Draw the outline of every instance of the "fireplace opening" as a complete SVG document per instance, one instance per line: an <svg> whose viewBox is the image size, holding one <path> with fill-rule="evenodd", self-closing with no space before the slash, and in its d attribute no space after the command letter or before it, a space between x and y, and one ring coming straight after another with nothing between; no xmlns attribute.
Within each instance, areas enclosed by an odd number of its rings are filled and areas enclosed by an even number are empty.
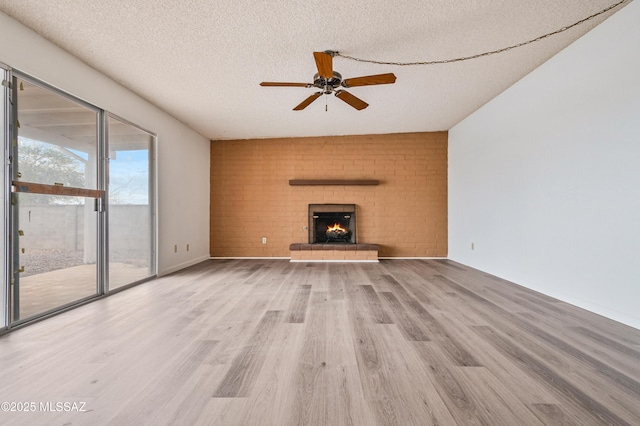
<svg viewBox="0 0 640 426"><path fill-rule="evenodd" d="M333 243L356 244L356 213L354 204L311 204L309 207L309 243Z"/></svg>

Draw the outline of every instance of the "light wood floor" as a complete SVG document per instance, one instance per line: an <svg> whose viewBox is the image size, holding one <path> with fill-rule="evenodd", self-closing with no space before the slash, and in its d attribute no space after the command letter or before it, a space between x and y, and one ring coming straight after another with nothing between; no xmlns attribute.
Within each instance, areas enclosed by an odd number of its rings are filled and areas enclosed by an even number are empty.
<svg viewBox="0 0 640 426"><path fill-rule="evenodd" d="M633 329L448 260L386 260L377 264L293 263L283 260L208 261L0 337L0 401L36 403L36 412L0 412L0 424L147 425L177 424L190 425L475 425L640 425L640 330ZM84 412L54 412L57 401Z"/></svg>

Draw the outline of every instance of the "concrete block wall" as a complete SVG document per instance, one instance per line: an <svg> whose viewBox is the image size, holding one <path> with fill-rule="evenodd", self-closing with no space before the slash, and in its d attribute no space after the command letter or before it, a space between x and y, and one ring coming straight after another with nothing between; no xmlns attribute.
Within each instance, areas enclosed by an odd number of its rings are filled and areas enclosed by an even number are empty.
<svg viewBox="0 0 640 426"><path fill-rule="evenodd" d="M47 250L57 250L70 252L81 251L92 251L90 258L95 262L95 247L85 249L85 219L92 218L95 227L95 214L91 205L20 205L20 212L19 227L23 232L19 245L27 251L32 249ZM110 260L114 262L130 261L149 258L149 207L145 205L113 205L109 207L110 219ZM91 241L95 244L95 232Z"/></svg>
<svg viewBox="0 0 640 426"><path fill-rule="evenodd" d="M398 134L226 141L211 141L210 254L215 257L289 257L289 243L308 243L308 205L326 203L353 203L357 205L357 242L380 244L380 257L447 257L447 132ZM289 186L289 179L377 179L381 183L376 186ZM266 236L267 244L261 243Z"/></svg>

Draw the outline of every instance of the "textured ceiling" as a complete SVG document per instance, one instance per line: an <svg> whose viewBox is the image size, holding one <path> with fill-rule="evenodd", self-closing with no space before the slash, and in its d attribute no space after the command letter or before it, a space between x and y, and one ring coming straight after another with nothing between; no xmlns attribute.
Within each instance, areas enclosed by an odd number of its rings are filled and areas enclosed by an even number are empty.
<svg viewBox="0 0 640 426"><path fill-rule="evenodd" d="M334 50L346 55L384 61L427 61L461 57L506 47L567 26L616 2L616 0L506 0L405 0L401 1L271 0L260 2L249 0L0 0L0 10L166 111L209 139L232 139L390 133L447 130L615 12L619 7L586 23L539 42L493 56L449 64L405 67L362 63L336 56L333 67L345 78L391 72L397 74L396 84L353 88L348 90L371 105L360 112L332 96L324 96L299 113L291 109L313 93L313 89L260 87L260 81L311 82L316 69L312 51Z"/></svg>

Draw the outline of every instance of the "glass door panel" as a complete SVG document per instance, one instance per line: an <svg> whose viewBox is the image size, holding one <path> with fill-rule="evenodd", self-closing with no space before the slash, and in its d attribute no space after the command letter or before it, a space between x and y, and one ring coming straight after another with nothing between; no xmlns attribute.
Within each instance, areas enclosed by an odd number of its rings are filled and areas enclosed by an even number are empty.
<svg viewBox="0 0 640 426"><path fill-rule="evenodd" d="M152 206L153 195L152 174L152 153L154 137L136 127L109 115L108 120L107 135L109 156L108 199L108 251L109 255L108 280L110 290L145 279L155 274L154 254L152 249L154 240Z"/></svg>
<svg viewBox="0 0 640 426"><path fill-rule="evenodd" d="M13 78L15 130L11 147L11 180L12 187L10 216L11 264L11 317L14 322L37 316L96 295L99 291L98 209L102 206L104 192L98 189L98 111L55 90L25 78Z"/></svg>
<svg viewBox="0 0 640 426"><path fill-rule="evenodd" d="M97 225L94 199L82 197L56 196L28 193L14 193L13 198L17 205L19 228L18 232L19 250L18 257L19 267L13 289L13 321L18 321L41 314L97 294L96 278L97 272L96 251L98 242L93 238L86 238L88 233L95 236Z"/></svg>
<svg viewBox="0 0 640 426"><path fill-rule="evenodd" d="M97 189L97 112L58 93L39 86L17 77L17 143L18 147L17 158L13 159L14 174L17 179L28 182Z"/></svg>

